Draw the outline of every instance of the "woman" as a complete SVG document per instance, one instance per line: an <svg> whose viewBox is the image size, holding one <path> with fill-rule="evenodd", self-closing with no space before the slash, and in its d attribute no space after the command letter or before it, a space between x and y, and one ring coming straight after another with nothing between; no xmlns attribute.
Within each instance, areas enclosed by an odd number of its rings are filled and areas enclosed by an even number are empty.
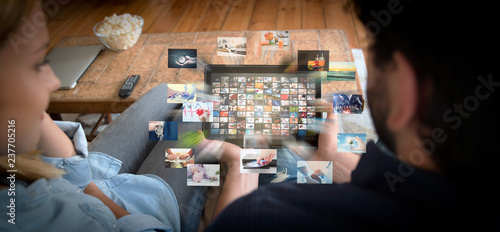
<svg viewBox="0 0 500 232"><path fill-rule="evenodd" d="M101 152L88 152L84 131L78 123L68 122L53 122L45 112L49 102L50 93L61 85L45 59L49 37L44 15L39 2L35 0L1 0L0 5L0 117L5 132L0 133L0 203L9 206L0 215L0 231L193 231L197 231L207 192L204 187L186 187L186 170L164 168L163 162L165 149L162 142L155 146L148 138L137 131L141 131L149 120L146 116L155 115L155 120L163 121L169 117L168 111L172 110L172 104L157 105L149 104L151 99L165 99L167 93L161 89L147 93L103 131L91 144L91 149ZM239 196L255 188L258 180L258 175L240 175L239 170L239 147L225 143L203 140L198 149L200 154L217 154L222 164L227 165L229 174L226 178L227 187L219 194L208 197L219 197L214 216ZM213 157L197 157L200 162L207 160L213 163ZM143 173L147 175L117 174L121 172ZM149 154L145 153L137 147L149 147ZM158 170L153 173L162 176L151 175L151 170Z"/></svg>
<svg viewBox="0 0 500 232"><path fill-rule="evenodd" d="M128 174L117 174L121 164L118 160L102 153L89 153L82 128L77 123L65 122L55 124L45 112L49 102L49 94L61 85L44 58L48 45L48 33L43 12L39 1L28 1L6 0L1 2L0 11L0 83L1 121L6 129L10 124L10 134L0 133L2 155L1 170L3 176L0 188L0 200L3 204L9 202L13 203L10 216L2 213L0 227L2 231L37 231L41 230L52 231L117 231L121 230L142 231L152 230L169 231L180 231L180 216L176 198L168 184L157 176L139 176ZM149 200L157 204L144 204ZM73 138L72 142L66 134Z"/></svg>

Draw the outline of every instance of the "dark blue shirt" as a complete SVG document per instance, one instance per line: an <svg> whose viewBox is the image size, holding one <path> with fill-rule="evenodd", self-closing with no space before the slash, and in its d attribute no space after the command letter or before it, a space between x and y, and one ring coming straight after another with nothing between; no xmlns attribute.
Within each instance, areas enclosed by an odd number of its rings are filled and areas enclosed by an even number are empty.
<svg viewBox="0 0 500 232"><path fill-rule="evenodd" d="M206 231L320 231L337 231L382 230L411 231L434 230L438 228L449 230L474 230L486 224L476 224L473 219L474 215L478 215L483 211L470 211L465 207L464 200L457 185L441 175L416 168L384 153L371 141L367 146L367 153L362 155L357 167L352 173L351 183L326 185L306 185L290 183L267 185L235 201L225 209ZM498 224L498 217L492 220L480 217L489 223Z"/></svg>

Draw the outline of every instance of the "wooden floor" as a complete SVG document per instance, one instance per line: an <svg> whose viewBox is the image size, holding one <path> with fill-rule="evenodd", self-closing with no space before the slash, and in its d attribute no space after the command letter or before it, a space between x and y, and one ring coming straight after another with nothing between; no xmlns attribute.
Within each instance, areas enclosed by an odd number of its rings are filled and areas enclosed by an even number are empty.
<svg viewBox="0 0 500 232"><path fill-rule="evenodd" d="M362 46L365 35L363 26L356 18L351 9L345 10L345 0L104 0L71 0L63 5L47 4L59 1L43 0L47 5L48 24L51 40L50 49L56 45L61 38L68 36L76 36L93 35L93 26L107 15L128 13L139 15L145 19L143 33L169 33L215 31L240 31L312 29L341 29L345 30L352 48L358 48Z"/></svg>

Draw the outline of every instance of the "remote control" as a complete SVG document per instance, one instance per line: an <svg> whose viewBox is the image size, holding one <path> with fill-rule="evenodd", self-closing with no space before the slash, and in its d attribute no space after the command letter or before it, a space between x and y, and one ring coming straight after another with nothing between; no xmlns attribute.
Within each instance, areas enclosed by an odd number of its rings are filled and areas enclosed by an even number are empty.
<svg viewBox="0 0 500 232"><path fill-rule="evenodd" d="M134 88L139 80L140 76L138 75L131 75L127 77L123 85L119 91L118 94L120 98L126 98L131 95L132 92Z"/></svg>

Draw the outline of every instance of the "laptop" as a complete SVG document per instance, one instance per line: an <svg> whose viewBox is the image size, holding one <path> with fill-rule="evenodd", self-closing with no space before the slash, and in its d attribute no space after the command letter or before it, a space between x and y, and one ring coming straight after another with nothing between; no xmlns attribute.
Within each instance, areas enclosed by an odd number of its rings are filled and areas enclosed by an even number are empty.
<svg viewBox="0 0 500 232"><path fill-rule="evenodd" d="M269 142L268 146L272 148L279 148L298 140L305 141L312 146L317 146L320 124L322 117L322 113L317 111L316 101L321 98L321 76L325 72L311 71L302 71L291 73L286 71L289 66L277 65L206 65L205 70L205 100L214 102L213 121L204 123L204 130L208 131L208 139L223 140L245 148L261 148L255 141L255 136L265 135Z"/></svg>
<svg viewBox="0 0 500 232"><path fill-rule="evenodd" d="M99 54L105 47L102 45L95 45L91 46L67 47L56 47L45 57L50 61L50 65L56 76L60 79L61 85L59 89L70 89L74 88L77 83L79 79Z"/></svg>

